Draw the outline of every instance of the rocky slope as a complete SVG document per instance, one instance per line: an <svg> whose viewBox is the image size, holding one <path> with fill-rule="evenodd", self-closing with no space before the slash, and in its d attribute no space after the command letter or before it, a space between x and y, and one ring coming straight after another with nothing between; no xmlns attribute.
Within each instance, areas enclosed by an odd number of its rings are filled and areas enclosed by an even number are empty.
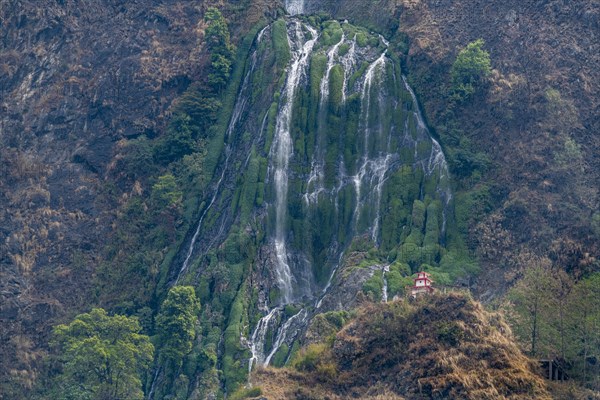
<svg viewBox="0 0 600 400"><path fill-rule="evenodd" d="M598 269L599 158L600 145L598 112L600 101L598 96L600 53L598 34L600 23L599 2L574 3L561 1L527 2L480 2L407 1L402 3L400 24L412 41L407 63L414 76L429 117L449 148L452 144L452 134L447 126L449 118L444 114L442 74L435 73L438 67L451 64L457 48L477 38L484 38L496 71L488 92L471 103L457 108L455 117L466 134L459 140L488 155L492 164L488 174L476 185L489 187L496 197L494 209L471 232L472 242L485 266L478 292L489 296L515 277L513 272L537 257L547 257L556 265L578 275Z"/></svg>

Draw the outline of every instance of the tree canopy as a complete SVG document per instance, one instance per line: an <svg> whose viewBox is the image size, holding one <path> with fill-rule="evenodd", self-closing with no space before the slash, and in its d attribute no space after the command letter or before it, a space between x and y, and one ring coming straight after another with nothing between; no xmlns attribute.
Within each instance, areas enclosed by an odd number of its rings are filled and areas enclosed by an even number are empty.
<svg viewBox="0 0 600 400"><path fill-rule="evenodd" d="M485 43L482 38L470 43L463 49L459 53L451 69L451 80L453 96L459 100L466 100L474 94L477 88L491 73L491 63L489 53L483 49Z"/></svg>
<svg viewBox="0 0 600 400"><path fill-rule="evenodd" d="M205 35L207 47L211 55L211 66L208 78L208 82L210 87L217 91L221 90L225 85L230 75L233 62L234 48L230 40L230 35L226 20L218 9L212 7L207 10L205 17L205 21L207 24Z"/></svg>
<svg viewBox="0 0 600 400"><path fill-rule="evenodd" d="M58 376L55 399L91 400L143 399L141 375L149 368L153 358L154 348L147 336L140 333L141 329L138 319L121 315L109 316L105 310L96 307L89 313L80 314L69 325L59 325L54 328L54 343L59 352L59 359L62 363L62 371Z"/></svg>
<svg viewBox="0 0 600 400"><path fill-rule="evenodd" d="M171 288L164 302L162 303L160 311L156 319L156 324L161 340L162 347L160 351L163 358L177 363L181 362L184 356L190 352L192 348L192 342L195 336L195 325L200 308L199 302L195 294L194 288L190 286L176 286Z"/></svg>

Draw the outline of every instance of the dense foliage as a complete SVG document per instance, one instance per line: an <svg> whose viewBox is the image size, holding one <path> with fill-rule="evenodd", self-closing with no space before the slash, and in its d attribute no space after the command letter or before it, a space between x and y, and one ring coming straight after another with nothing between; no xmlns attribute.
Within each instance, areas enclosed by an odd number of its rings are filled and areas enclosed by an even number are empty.
<svg viewBox="0 0 600 400"><path fill-rule="evenodd" d="M509 293L507 311L515 333L531 356L538 358L553 356L566 361L570 375L600 391L600 367L597 362L600 358L600 274L597 273L575 282L563 270L554 268L542 262L530 264L524 272L522 277Z"/></svg>
<svg viewBox="0 0 600 400"><path fill-rule="evenodd" d="M455 61L452 66L451 72L452 92L456 99L461 100L465 100L473 96L476 90L491 73L491 63L489 53L483 49L484 43L482 38L470 43L463 49L458 54Z"/></svg>
<svg viewBox="0 0 600 400"><path fill-rule="evenodd" d="M161 306L160 311L156 318L156 326L160 339L161 346L160 351L160 355L165 361L169 361L176 364L180 364L184 356L192 350L192 341L195 336L195 325L200 309L200 304L196 297L193 286L174 286L168 293L167 297Z"/></svg>
<svg viewBox="0 0 600 400"><path fill-rule="evenodd" d="M54 330L54 339L60 362L61 372L55 379L54 398L68 400L96 400L143 399L142 382L153 358L154 347L150 342L149 337L140 333L141 328L136 318L132 318L121 315L109 316L104 309L93 309L90 313L80 314L69 325L57 325Z"/></svg>

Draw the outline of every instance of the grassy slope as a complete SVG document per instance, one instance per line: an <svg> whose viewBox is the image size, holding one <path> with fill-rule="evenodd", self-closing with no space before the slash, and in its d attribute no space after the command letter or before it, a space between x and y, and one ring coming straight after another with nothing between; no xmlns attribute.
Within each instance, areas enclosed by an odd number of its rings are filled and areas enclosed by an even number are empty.
<svg viewBox="0 0 600 400"><path fill-rule="evenodd" d="M520 352L513 340L510 330L499 314L485 311L480 304L461 294L439 294L410 304L405 301L369 305L348 325L337 334L330 345L323 346L314 360L315 346L306 350L296 363L304 372L288 370L260 370L254 377L255 383L261 387L267 399L363 398L398 398L525 399L550 399L544 381L534 373L534 363Z"/></svg>

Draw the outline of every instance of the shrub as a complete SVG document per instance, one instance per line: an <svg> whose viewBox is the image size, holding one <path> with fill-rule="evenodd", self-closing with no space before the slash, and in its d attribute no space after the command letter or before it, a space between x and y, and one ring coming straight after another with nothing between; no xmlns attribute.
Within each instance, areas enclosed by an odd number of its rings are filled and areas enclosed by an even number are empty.
<svg viewBox="0 0 600 400"><path fill-rule="evenodd" d="M437 332L437 337L439 341L448 345L453 346L458 345L464 336L464 332L456 322L443 322L438 325Z"/></svg>
<svg viewBox="0 0 600 400"><path fill-rule="evenodd" d="M299 371L306 372L312 372L316 371L321 359L322 359L324 354L328 349L326 344L320 343L315 344L311 344L299 352L292 362L293 368Z"/></svg>
<svg viewBox="0 0 600 400"><path fill-rule="evenodd" d="M250 388L241 388L234 393L228 398L231 400L239 400L261 396L263 393L261 388L259 387L254 387Z"/></svg>
<svg viewBox="0 0 600 400"><path fill-rule="evenodd" d="M482 38L470 43L463 49L459 53L451 69L451 89L453 97L460 101L470 98L481 84L491 73L491 65L489 53L482 49L485 43Z"/></svg>

